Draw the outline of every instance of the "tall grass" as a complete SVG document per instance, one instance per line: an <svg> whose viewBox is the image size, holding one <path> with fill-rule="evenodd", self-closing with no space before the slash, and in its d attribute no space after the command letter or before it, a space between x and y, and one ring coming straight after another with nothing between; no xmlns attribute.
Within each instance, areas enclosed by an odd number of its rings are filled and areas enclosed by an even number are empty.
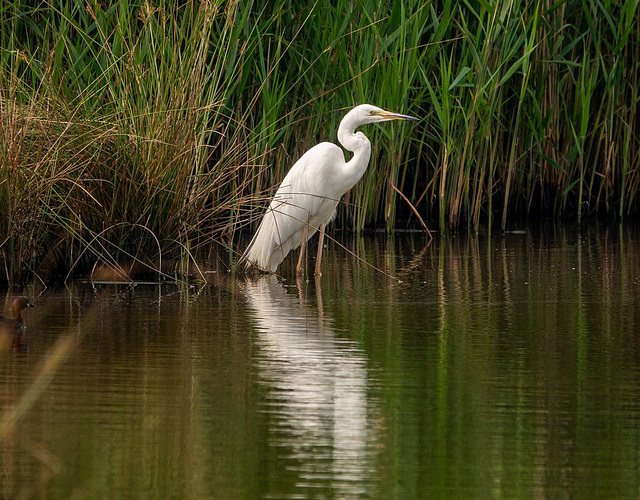
<svg viewBox="0 0 640 500"><path fill-rule="evenodd" d="M231 242L237 228L246 226L258 217L272 191L298 156L319 140L335 140L336 127L347 108L364 101L423 118L418 127L399 124L366 129L374 145L370 169L341 205L337 225L358 230L374 226L396 227L411 222L412 210L391 186L396 186L427 220L437 221L441 231L458 227L505 227L510 220L528 213L577 220L600 214L622 218L638 210L640 147L638 124L640 57L640 28L637 0L603 3L596 0L459 2L377 1L254 2L188 1L175 8L172 3L50 0L33 9L27 1L11 0L0 6L0 238L4 281L16 281L33 273L44 276L52 269L85 268L98 261L138 260L141 265L155 266L158 258L188 260L194 249L213 240Z"/></svg>
<svg viewBox="0 0 640 500"><path fill-rule="evenodd" d="M157 261L163 252L173 257L183 255L225 226L213 223L228 216L229 207L235 202L233 185L242 184L235 167L250 158L245 129L234 124L228 101L239 73L239 59L228 54L241 48L236 20L243 13L233 6L221 12L214 4L154 7L149 2L138 6L120 2L104 10L96 3L80 6L74 2L54 2L25 16L18 3L6 11L3 33L2 88L2 201L0 207L6 279L43 264L58 265L61 258L69 269L85 256L108 262L118 259ZM30 45L17 42L20 32L27 32Z"/></svg>

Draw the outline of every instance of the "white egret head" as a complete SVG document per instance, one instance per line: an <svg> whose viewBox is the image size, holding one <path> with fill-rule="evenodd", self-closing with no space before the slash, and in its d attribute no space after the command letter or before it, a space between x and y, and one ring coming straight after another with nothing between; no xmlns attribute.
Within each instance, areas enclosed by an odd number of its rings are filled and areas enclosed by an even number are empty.
<svg viewBox="0 0 640 500"><path fill-rule="evenodd" d="M372 123L376 123L394 120L410 120L415 121L420 120L417 118L392 112L375 106L367 104L363 104L355 107L345 116L345 120L349 118L355 123L362 125Z"/></svg>

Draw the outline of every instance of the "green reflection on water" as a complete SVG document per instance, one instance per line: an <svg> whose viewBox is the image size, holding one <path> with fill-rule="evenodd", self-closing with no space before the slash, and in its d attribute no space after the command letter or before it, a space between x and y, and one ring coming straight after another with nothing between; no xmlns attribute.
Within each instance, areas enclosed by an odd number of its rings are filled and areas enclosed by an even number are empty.
<svg viewBox="0 0 640 500"><path fill-rule="evenodd" d="M84 327L83 336L13 436L1 443L0 495L4 498L47 495L53 497L318 498L530 497L535 496L636 497L640 486L640 360L638 287L640 278L639 241L633 232L559 231L443 240L427 246L421 236L357 239L344 242L370 263L403 280L399 285L331 245L320 281L296 282L288 261L279 276L250 280L225 273L223 264L208 262L210 285L200 288L102 286L96 289L79 284L66 291L44 293L29 313L27 343L0 356L0 401L5 409L18 401L57 339Z"/></svg>

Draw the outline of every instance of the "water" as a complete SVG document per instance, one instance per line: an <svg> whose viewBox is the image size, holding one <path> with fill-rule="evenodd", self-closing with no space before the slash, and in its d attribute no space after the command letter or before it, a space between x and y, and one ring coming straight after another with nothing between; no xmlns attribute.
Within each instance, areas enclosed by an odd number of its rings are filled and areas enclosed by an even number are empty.
<svg viewBox="0 0 640 500"><path fill-rule="evenodd" d="M346 240L346 245L375 266L403 280L400 285L330 244L321 280L297 283L288 262L282 276L254 280L229 275L215 258L203 265L208 287L89 285L75 282L68 290L45 291L27 313L28 339L0 354L0 401L3 411L26 405L9 438L0 443L0 497L5 498L425 498L638 497L640 490L640 243L638 232L617 230L555 229L502 235L452 238L426 245L422 235ZM31 386L44 365L47 376Z"/></svg>

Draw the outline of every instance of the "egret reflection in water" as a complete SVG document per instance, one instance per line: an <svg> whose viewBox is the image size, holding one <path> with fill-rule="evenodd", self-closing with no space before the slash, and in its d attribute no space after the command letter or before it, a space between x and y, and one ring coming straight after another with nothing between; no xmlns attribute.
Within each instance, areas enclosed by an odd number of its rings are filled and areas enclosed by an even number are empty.
<svg viewBox="0 0 640 500"><path fill-rule="evenodd" d="M258 351L255 355L260 381L268 391L264 411L272 414L276 423L271 446L280 448L285 460L295 461L298 472L297 486L306 487L318 482L329 482L340 498L362 494L365 490L365 478L371 477L371 461L368 456L367 443L371 442L368 417L371 413L367 399L367 369L365 355L352 340L338 338L331 319L323 316L321 301L316 309L297 296L287 292L274 276L270 275L246 284L246 293L249 305L253 309L256 326L256 343Z"/></svg>

